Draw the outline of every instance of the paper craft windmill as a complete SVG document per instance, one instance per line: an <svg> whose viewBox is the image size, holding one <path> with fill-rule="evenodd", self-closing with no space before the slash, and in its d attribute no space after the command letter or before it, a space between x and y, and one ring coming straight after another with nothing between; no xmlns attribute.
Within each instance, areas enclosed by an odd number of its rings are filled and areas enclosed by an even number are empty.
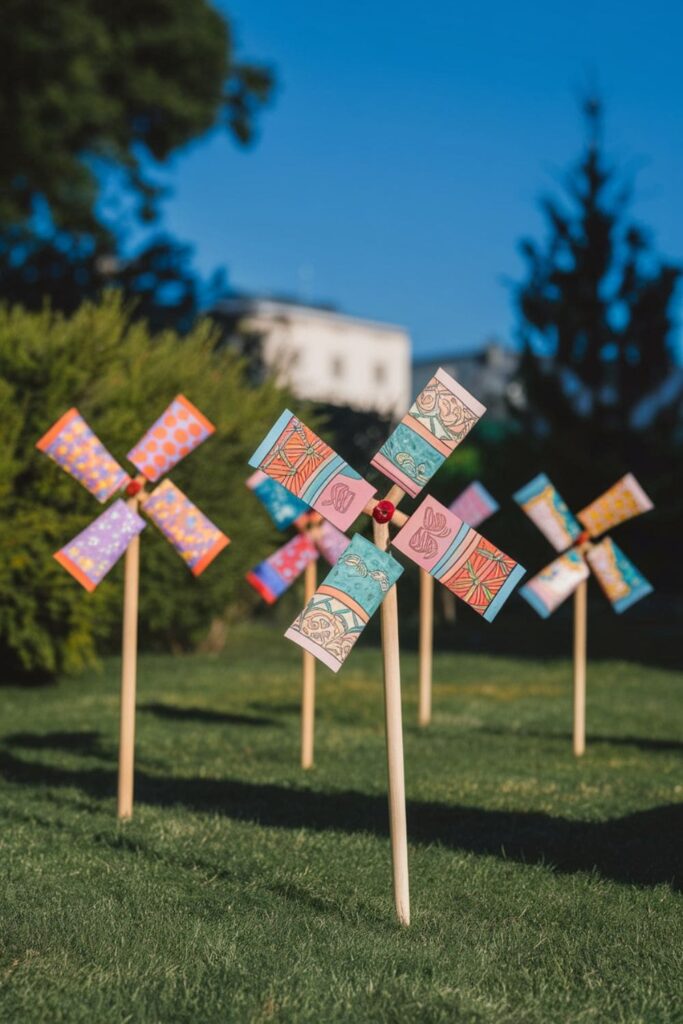
<svg viewBox="0 0 683 1024"><path fill-rule="evenodd" d="M432 700L432 685L434 577L422 569L420 573L419 689L418 720L420 726L426 726L431 722ZM470 484L451 503L448 507L462 522L473 528L477 527L499 509L499 505L482 484L476 481Z"/></svg>
<svg viewBox="0 0 683 1024"><path fill-rule="evenodd" d="M486 409L443 370L439 369L371 462L393 483L383 501L374 499L375 488L350 467L334 450L286 409L253 455L249 464L276 480L341 530L346 531L361 513L372 516L374 544L357 533L337 562L285 635L337 672L373 614L381 606L391 841L396 912L402 924L410 923L402 736L397 602L395 584L403 570L387 549L392 544L491 621L525 570L433 498L425 498L410 518L396 508L406 493L415 498L452 451L464 439ZM402 527L390 542L389 522Z"/></svg>
<svg viewBox="0 0 683 1024"><path fill-rule="evenodd" d="M311 599L317 587L317 560L320 553L331 565L335 564L349 543L349 539L335 527L279 483L258 470L246 480L247 487L259 498L277 528L283 530L292 525L301 531L248 573L246 579L268 604L273 604L304 572L305 576L305 602ZM315 711L315 659L309 651L304 650L302 660L301 745L301 767L308 770L313 764Z"/></svg>
<svg viewBox="0 0 683 1024"><path fill-rule="evenodd" d="M557 551L564 552L520 589L520 593L542 617L546 618L574 592L575 597L574 610L574 713L573 746L576 756L585 752L585 705L587 578L592 570L615 612L620 613L651 592L653 588L608 535L596 543L592 542L611 528L652 508L653 504L633 475L627 474L574 517L547 476L541 473L512 496L522 509L541 531Z"/></svg>
<svg viewBox="0 0 683 1024"><path fill-rule="evenodd" d="M179 553L195 577L202 573L230 540L167 478L150 493L144 492L147 481L154 483L213 433L215 428L185 397L179 394L126 457L140 473L133 480L120 466L74 407L62 416L35 445L103 503L122 491L128 502L119 497L85 529L53 556L87 590L92 592L125 552L120 742L119 749L118 818L132 817L139 564L139 536L146 524L137 512L140 507Z"/></svg>

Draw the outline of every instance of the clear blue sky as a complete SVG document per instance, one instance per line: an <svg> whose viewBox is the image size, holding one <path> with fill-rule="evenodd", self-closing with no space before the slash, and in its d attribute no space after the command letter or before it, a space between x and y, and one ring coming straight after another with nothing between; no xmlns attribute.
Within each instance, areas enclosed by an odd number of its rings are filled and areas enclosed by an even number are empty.
<svg viewBox="0 0 683 1024"><path fill-rule="evenodd" d="M613 155L638 167L635 214L653 229L660 251L683 262L683 59L683 5L677 2L594 0L590 2L486 2L378 0L231 0L219 4L233 19L242 56L272 63L280 81L273 105L263 114L257 146L243 153L223 135L215 135L178 157L164 179L174 192L165 205L165 227L196 246L196 266L205 274L223 264L234 287L251 291L289 292L307 299L332 301L349 313L402 323L410 329L419 356L473 347L492 334L510 340L515 325L505 279L519 277L522 266L515 249L519 236L543 229L535 202L557 172L577 155L582 133L573 94L595 70L607 104L608 145Z"/></svg>

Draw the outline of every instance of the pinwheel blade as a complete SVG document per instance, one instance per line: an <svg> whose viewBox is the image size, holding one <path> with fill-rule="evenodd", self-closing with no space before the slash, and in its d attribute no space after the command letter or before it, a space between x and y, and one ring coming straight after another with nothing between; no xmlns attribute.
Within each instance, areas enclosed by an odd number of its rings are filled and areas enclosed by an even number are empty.
<svg viewBox="0 0 683 1024"><path fill-rule="evenodd" d="M262 503L277 529L284 530L310 511L309 506L287 490L284 486L268 476L260 470L256 470L246 481L246 485Z"/></svg>
<svg viewBox="0 0 683 1024"><path fill-rule="evenodd" d="M586 557L589 565L615 612L620 613L653 591L653 587L621 550L610 538L606 537L587 552Z"/></svg>
<svg viewBox="0 0 683 1024"><path fill-rule="evenodd" d="M562 551L569 547L581 532L581 527L545 473L540 474L512 496L525 513L535 524L557 551Z"/></svg>
<svg viewBox="0 0 683 1024"><path fill-rule="evenodd" d="M330 565L334 566L351 542L348 537L329 522L324 519L318 532L315 536L314 541L319 551Z"/></svg>
<svg viewBox="0 0 683 1024"><path fill-rule="evenodd" d="M481 483L476 481L467 486L461 493L448 507L450 511L468 525L475 528L496 512L500 506Z"/></svg>
<svg viewBox="0 0 683 1024"><path fill-rule="evenodd" d="M403 572L402 567L390 554L383 552L359 534L355 534L347 548L301 613L286 632L287 637L309 652L335 672L339 670L371 617Z"/></svg>
<svg viewBox="0 0 683 1024"><path fill-rule="evenodd" d="M587 579L589 572L583 556L577 550L570 550L553 561L521 588L519 592L541 617L546 618L569 597L583 580Z"/></svg>
<svg viewBox="0 0 683 1024"><path fill-rule="evenodd" d="M421 568L433 576L487 620L492 621L525 572L524 568L456 516L432 497L426 497L392 541L392 545L409 557Z"/></svg>
<svg viewBox="0 0 683 1024"><path fill-rule="evenodd" d="M127 457L149 481L155 482L204 441L214 432L215 428L189 400L182 395L178 395L133 448L129 452Z"/></svg>
<svg viewBox="0 0 683 1024"><path fill-rule="evenodd" d="M130 509L123 500L119 499L91 523L70 542L53 556L87 591L92 592L123 554L131 541L136 536L145 528L145 524L139 515Z"/></svg>
<svg viewBox="0 0 683 1024"><path fill-rule="evenodd" d="M178 552L195 577L200 575L216 557L230 542L229 538L196 507L184 493L169 480L165 480L143 500L142 507L144 511Z"/></svg>
<svg viewBox="0 0 683 1024"><path fill-rule="evenodd" d="M447 373L441 367L417 397L413 405L372 460L371 464L410 495L416 497L446 459L468 434L485 411L485 407Z"/></svg>
<svg viewBox="0 0 683 1024"><path fill-rule="evenodd" d="M273 604L292 584L301 574L309 563L318 558L318 550L306 533L294 537L249 572L246 577L247 581L261 596L266 603Z"/></svg>
<svg viewBox="0 0 683 1024"><path fill-rule="evenodd" d="M249 460L249 465L262 471L318 512L341 530L348 529L374 494L376 490L354 470L318 436L289 411L285 410Z"/></svg>
<svg viewBox="0 0 683 1024"><path fill-rule="evenodd" d="M130 478L94 433L77 409L72 408L59 419L36 444L36 448L45 453L80 483L102 503L106 501L115 493L123 488Z"/></svg>
<svg viewBox="0 0 683 1024"><path fill-rule="evenodd" d="M652 509L654 504L631 473L624 476L598 498L577 514L578 519L592 537L597 537L618 524Z"/></svg>

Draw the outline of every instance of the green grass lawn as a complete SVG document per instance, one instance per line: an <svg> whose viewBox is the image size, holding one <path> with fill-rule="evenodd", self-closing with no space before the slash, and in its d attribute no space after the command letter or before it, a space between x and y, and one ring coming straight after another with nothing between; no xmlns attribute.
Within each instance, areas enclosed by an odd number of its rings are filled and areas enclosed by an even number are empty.
<svg viewBox="0 0 683 1024"><path fill-rule="evenodd" d="M316 769L304 775L298 767L299 655L276 631L253 627L234 632L229 649L219 657L142 657L140 664L135 818L123 827L115 823L118 661L106 662L103 671L41 689L0 688L0 1020L3 1024L262 1021L359 1022L664 1022L683 1021L681 863L681 672L611 660L588 665L588 753L579 764L570 755L570 664L473 655L438 655L435 664L435 722L427 732L416 727L416 658L402 659L413 925L405 931L395 924L391 893L380 655L377 649L362 644L339 677L319 670Z"/></svg>

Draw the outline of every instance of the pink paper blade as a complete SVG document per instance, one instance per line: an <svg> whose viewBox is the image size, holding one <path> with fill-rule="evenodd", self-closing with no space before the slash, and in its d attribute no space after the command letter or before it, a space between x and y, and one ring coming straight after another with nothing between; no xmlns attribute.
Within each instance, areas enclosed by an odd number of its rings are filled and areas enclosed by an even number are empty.
<svg viewBox="0 0 683 1024"><path fill-rule="evenodd" d="M475 528L500 509L499 505L492 496L480 482L476 481L466 487L461 493L449 506L449 510L468 525Z"/></svg>
<svg viewBox="0 0 683 1024"><path fill-rule="evenodd" d="M229 538L224 534L169 480L165 480L141 503L144 511L176 549L195 576L200 575L223 549L230 543Z"/></svg>
<svg viewBox="0 0 683 1024"><path fill-rule="evenodd" d="M249 461L249 465L265 473L318 512L341 530L348 530L375 492L374 488L348 465L333 449L289 411L285 410L260 444Z"/></svg>
<svg viewBox="0 0 683 1024"><path fill-rule="evenodd" d="M318 549L330 565L334 566L348 546L350 542L348 537L329 522L327 520L323 520L318 533L315 537L315 543Z"/></svg>
<svg viewBox="0 0 683 1024"><path fill-rule="evenodd" d="M69 543L53 556L87 591L92 592L123 554L131 541L136 536L146 527L142 518L130 509L123 500L119 499L114 503Z"/></svg>
<svg viewBox="0 0 683 1024"><path fill-rule="evenodd" d="M371 464L414 498L429 481L445 460L466 436L485 412L485 407L441 367L417 397L410 409L372 460Z"/></svg>
<svg viewBox="0 0 683 1024"><path fill-rule="evenodd" d="M465 523L432 497L426 497L392 541L393 545L409 557L422 569L431 574L488 621L492 621L525 572L524 568Z"/></svg>
<svg viewBox="0 0 683 1024"><path fill-rule="evenodd" d="M182 395L178 395L137 444L132 448L127 457L148 480L155 482L211 435L216 429L191 402Z"/></svg>
<svg viewBox="0 0 683 1024"><path fill-rule="evenodd" d="M588 531L591 537L596 537L622 522L652 509L653 503L633 475L629 473L622 478L593 502L577 514L577 518Z"/></svg>
<svg viewBox="0 0 683 1024"><path fill-rule="evenodd" d="M317 559L318 555L317 549L306 534L301 534L294 537L265 560L251 570L246 577L247 581L261 596L266 603L273 604L292 584L301 574L309 563Z"/></svg>
<svg viewBox="0 0 683 1024"><path fill-rule="evenodd" d="M36 444L36 448L46 454L94 495L99 502L105 502L115 493L123 488L130 478L94 433L77 409L72 408L59 419Z"/></svg>
<svg viewBox="0 0 683 1024"><path fill-rule="evenodd" d="M520 589L519 593L536 611L541 617L546 618L570 596L582 581L588 578L589 572L583 556L577 551L572 549L554 560Z"/></svg>

